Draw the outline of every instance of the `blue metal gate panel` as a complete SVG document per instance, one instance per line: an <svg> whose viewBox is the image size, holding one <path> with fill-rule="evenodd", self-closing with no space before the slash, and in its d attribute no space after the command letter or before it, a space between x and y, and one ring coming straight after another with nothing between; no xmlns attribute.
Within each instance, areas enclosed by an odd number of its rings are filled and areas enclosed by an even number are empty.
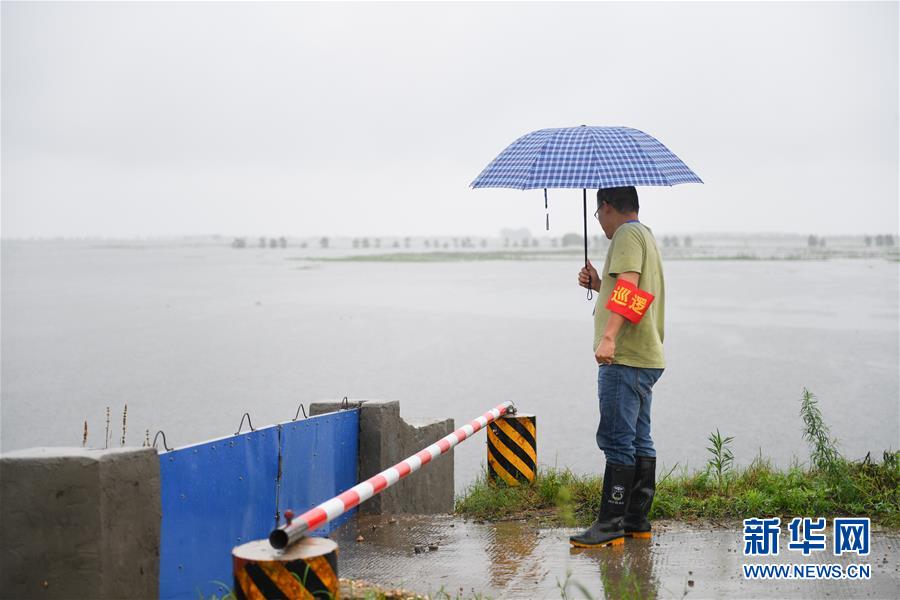
<svg viewBox="0 0 900 600"><path fill-rule="evenodd" d="M267 536L274 522L278 445L277 428L272 427L245 434L225 438L170 452L161 455L162 518L160 558L160 594L162 598L206 597L212 588L218 596L222 595L214 581L230 582L232 548L245 542Z"/></svg>
<svg viewBox="0 0 900 600"><path fill-rule="evenodd" d="M248 541L266 538L276 523L276 513L290 507L298 514L354 485L357 477L358 410L346 410L279 425L160 454L162 515L160 550L160 596L165 599L221 596L228 591L222 584L232 586L231 548ZM314 533L326 534L348 518L348 515ZM279 460L283 471L279 478Z"/></svg>
<svg viewBox="0 0 900 600"><path fill-rule="evenodd" d="M358 430L359 410L352 410L328 414L329 420L315 418L284 424L282 430L282 476L279 503L281 514L286 509L292 509L297 515L357 484ZM353 514L354 510L314 531L311 535L324 535L338 527Z"/></svg>

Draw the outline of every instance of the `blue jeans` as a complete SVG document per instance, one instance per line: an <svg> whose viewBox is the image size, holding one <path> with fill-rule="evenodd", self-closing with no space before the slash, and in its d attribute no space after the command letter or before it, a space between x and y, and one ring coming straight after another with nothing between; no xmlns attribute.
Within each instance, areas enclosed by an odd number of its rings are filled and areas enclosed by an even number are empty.
<svg viewBox="0 0 900 600"><path fill-rule="evenodd" d="M663 369L641 368L618 364L600 365L598 376L598 393L601 419L596 434L597 445L604 452L607 463L634 465L636 456L656 457L651 435L651 424L650 417L653 386L663 373Z"/></svg>

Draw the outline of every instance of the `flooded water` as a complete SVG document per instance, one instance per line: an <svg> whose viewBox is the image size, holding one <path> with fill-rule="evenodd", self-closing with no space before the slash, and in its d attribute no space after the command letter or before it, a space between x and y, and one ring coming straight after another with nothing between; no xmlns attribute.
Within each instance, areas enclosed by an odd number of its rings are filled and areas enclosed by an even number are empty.
<svg viewBox="0 0 900 600"><path fill-rule="evenodd" d="M330 537L338 541L340 577L363 579L387 587L401 587L424 595L445 591L450 597L473 598L479 594L505 599L634 597L651 598L893 598L900 587L900 567L896 559L900 535L877 531L872 533L870 554L864 558L853 555L833 556L817 552L805 557L801 552L789 551L776 557L744 557L742 529L655 522L653 539L627 540L624 545L599 549L579 549L571 547L567 539L576 529L541 528L522 522L478 523L448 516L417 516L397 517L392 525L383 517L363 516L348 522ZM742 564L868 564L871 568L870 580L767 581L743 579ZM641 594L633 594L636 585ZM356 542L358 534L365 540Z"/></svg>
<svg viewBox="0 0 900 600"><path fill-rule="evenodd" d="M291 419L299 403L344 397L397 399L408 420L453 417L459 425L507 399L538 418L538 462L589 474L602 471L602 457L594 438L599 413L592 346L592 305L575 283L578 256L542 261L390 262L321 262L297 259L307 251L192 245L7 242L2 249L2 451L41 445L81 445L84 420L89 424L89 445L103 446L107 405L112 408L111 440L119 441L122 406L128 404L127 443L141 445L146 431L165 430L170 444L180 446L236 431L242 412L250 411L255 426ZM699 467L706 461L706 436L716 429L732 437L736 463L747 464L759 453L782 465L805 460L809 451L801 436L798 400L804 385L818 395L825 418L845 455L854 458L900 447L900 408L898 404L898 263L875 259L815 261L675 260L667 261L667 369L654 391L653 432L661 465ZM473 479L485 463L485 438L476 438L455 449L457 491Z"/></svg>

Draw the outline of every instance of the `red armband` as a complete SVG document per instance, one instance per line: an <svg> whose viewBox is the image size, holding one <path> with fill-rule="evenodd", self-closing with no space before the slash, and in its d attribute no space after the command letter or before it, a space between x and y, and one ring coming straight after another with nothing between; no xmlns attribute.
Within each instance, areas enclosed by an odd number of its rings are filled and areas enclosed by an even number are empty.
<svg viewBox="0 0 900 600"><path fill-rule="evenodd" d="M619 278L612 292L606 305L606 308L623 316L632 323L638 323L643 317L655 297L646 291L640 289L632 283L624 279Z"/></svg>

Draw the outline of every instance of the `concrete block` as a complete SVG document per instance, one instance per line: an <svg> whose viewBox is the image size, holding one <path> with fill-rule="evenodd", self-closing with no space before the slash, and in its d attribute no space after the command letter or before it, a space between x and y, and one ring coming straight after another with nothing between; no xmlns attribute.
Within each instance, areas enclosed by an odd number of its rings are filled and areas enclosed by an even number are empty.
<svg viewBox="0 0 900 600"><path fill-rule="evenodd" d="M120 448L105 450L74 448L36 448L3 454L0 461L0 598L82 599L158 598L160 522L161 518L159 460L156 450L149 448Z"/></svg>
<svg viewBox="0 0 900 600"><path fill-rule="evenodd" d="M358 479L362 481L392 466L456 430L453 419L441 419L418 423L408 423L401 418L399 401L377 400L359 400L348 403L351 408L360 407ZM358 509L364 514L422 514L451 513L454 507L454 458L452 449L381 493L364 502ZM310 416L340 410L341 401L321 401L310 404Z"/></svg>

